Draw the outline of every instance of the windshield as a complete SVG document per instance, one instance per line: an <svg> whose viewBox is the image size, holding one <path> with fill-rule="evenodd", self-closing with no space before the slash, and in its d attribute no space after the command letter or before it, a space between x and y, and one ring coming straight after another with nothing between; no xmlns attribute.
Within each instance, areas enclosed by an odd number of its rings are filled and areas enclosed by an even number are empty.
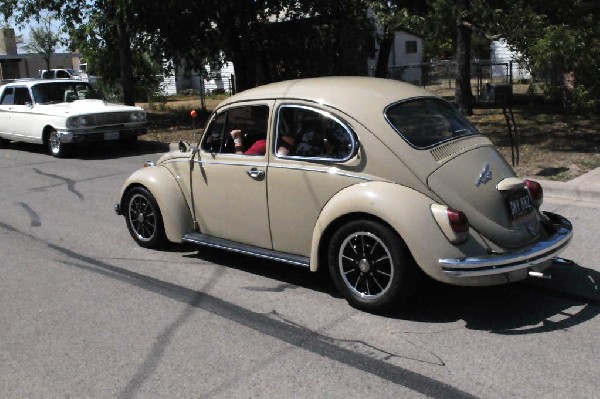
<svg viewBox="0 0 600 399"><path fill-rule="evenodd" d="M85 82L52 82L50 83L41 83L33 86L32 90L34 102L39 104L43 104L65 102L70 102L85 99L98 99L100 98L96 92L90 84Z"/></svg>
<svg viewBox="0 0 600 399"><path fill-rule="evenodd" d="M385 112L385 117L398 133L411 145L420 149L429 148L450 139L467 135L479 134L477 129L466 120L452 105L445 101L437 98L421 98L419 99L397 103L388 107Z"/></svg>

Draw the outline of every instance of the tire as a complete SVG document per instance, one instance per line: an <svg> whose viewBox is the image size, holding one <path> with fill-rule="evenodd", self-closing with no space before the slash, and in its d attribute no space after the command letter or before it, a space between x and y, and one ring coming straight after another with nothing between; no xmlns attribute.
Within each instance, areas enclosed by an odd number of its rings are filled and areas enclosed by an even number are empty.
<svg viewBox="0 0 600 399"><path fill-rule="evenodd" d="M126 196L124 214L128 229L132 237L141 247L158 249L164 246L167 241L164 229L164 225L159 207L153 195L145 187L134 187L127 192Z"/></svg>
<svg viewBox="0 0 600 399"><path fill-rule="evenodd" d="M8 140L4 139L5 138L0 137L0 148L3 148L7 147L8 143Z"/></svg>
<svg viewBox="0 0 600 399"><path fill-rule="evenodd" d="M48 148L49 154L57 158L62 158L66 156L68 152L68 145L61 142L60 140L60 136L57 131L53 129L49 133L46 139L46 144Z"/></svg>
<svg viewBox="0 0 600 399"><path fill-rule="evenodd" d="M415 290L416 281L415 274L417 267L405 244L395 232L380 223L368 220L357 220L343 226L332 236L328 252L328 260L330 275L336 288L347 300L351 305L359 309L372 312L379 312L394 307L399 307L407 301Z"/></svg>

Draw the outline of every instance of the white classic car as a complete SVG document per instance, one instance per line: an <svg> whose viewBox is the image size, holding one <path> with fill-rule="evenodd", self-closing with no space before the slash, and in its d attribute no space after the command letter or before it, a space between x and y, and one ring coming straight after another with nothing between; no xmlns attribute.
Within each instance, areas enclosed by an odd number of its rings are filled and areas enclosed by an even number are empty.
<svg viewBox="0 0 600 399"><path fill-rule="evenodd" d="M123 215L132 238L142 247L160 247L168 241L214 247L306 267L312 271L327 268L337 289L356 307L372 311L408 302L422 271L434 279L450 284L486 286L522 280L530 276L541 277L560 251L570 242L573 227L564 217L540 210L543 194L540 184L519 178L487 138L483 136L447 102L415 86L384 79L331 77L282 82L244 91L222 102L216 109L198 143L184 143L130 176L125 182L115 211Z"/></svg>
<svg viewBox="0 0 600 399"><path fill-rule="evenodd" d="M108 103L102 100L90 84L79 80L22 80L0 86L0 145L7 141L18 141L43 144L47 146L50 153L56 157L64 156L72 144L95 141L118 140L129 146L135 144L138 136L147 133L145 112L142 108Z"/></svg>

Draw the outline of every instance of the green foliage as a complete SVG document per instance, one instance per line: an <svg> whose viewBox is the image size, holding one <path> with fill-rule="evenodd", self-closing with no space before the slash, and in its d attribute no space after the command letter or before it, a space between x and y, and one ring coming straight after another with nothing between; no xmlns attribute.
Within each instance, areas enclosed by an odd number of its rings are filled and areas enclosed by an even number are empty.
<svg viewBox="0 0 600 399"><path fill-rule="evenodd" d="M66 27L70 27L71 48L82 52L91 73L101 75L105 84L112 86L126 81L127 73L133 75L138 97L151 97L156 93L164 59L184 59L189 66L201 70L208 61L217 65L233 60L239 90L269 81L299 77L340 74L362 74L366 73L365 58L373 54L374 38L372 21L367 18L367 8L372 8L375 20L382 29L376 39L381 43L396 30L407 30L424 37L426 58L446 58L455 56L458 27L468 27L473 57L485 58L489 40L502 37L529 62L535 75L543 77L547 94L556 93L579 109L597 109L600 96L600 23L600 2L593 0L413 0L241 0L232 1L212 0L169 0L157 1L135 0L5 0L0 3L0 12L20 24L42 15L40 10L57 13ZM564 81L565 72L574 76L574 88L565 88ZM123 52L123 38L129 43L131 67Z"/></svg>

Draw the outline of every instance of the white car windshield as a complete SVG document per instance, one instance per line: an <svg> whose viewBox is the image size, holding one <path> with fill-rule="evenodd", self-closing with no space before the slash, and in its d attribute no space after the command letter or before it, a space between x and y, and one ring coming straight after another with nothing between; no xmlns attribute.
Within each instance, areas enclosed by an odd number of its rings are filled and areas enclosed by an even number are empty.
<svg viewBox="0 0 600 399"><path fill-rule="evenodd" d="M96 99L100 98L91 85L85 82L49 82L47 83L40 83L33 86L32 89L33 99L34 103L43 104L66 102L72 102L77 100L90 99Z"/></svg>

